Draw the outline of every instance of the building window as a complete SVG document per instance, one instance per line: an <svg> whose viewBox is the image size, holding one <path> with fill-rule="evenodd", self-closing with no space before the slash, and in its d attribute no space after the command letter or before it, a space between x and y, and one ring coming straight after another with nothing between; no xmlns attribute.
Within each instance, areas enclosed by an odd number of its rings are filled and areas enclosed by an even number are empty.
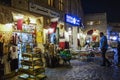
<svg viewBox="0 0 120 80"><path fill-rule="evenodd" d="M48 0L48 4L49 6L53 6L53 0Z"/></svg>
<svg viewBox="0 0 120 80"><path fill-rule="evenodd" d="M90 25L100 25L101 23L101 21L97 20L99 21L87 21L87 23L85 24Z"/></svg>
<svg viewBox="0 0 120 80"><path fill-rule="evenodd" d="M63 11L63 0L59 0L59 10Z"/></svg>
<svg viewBox="0 0 120 80"><path fill-rule="evenodd" d="M87 21L87 25L93 25L94 21Z"/></svg>

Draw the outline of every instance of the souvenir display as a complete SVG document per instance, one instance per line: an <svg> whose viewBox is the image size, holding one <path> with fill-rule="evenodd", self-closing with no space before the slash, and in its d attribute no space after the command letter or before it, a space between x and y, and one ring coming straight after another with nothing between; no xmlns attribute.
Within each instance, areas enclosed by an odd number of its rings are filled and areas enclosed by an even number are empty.
<svg viewBox="0 0 120 80"><path fill-rule="evenodd" d="M26 53L22 54L22 56L23 58L21 62L22 67L19 69L20 73L22 73L19 77L19 78L26 79L34 80L38 80L46 78L46 77L45 73L44 75L45 69L43 65L42 58L40 55L42 54L30 53Z"/></svg>

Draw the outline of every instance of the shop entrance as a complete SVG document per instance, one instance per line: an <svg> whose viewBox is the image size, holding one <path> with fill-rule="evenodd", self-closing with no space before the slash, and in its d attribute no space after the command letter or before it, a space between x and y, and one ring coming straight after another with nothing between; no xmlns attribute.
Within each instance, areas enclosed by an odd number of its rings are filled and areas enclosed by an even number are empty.
<svg viewBox="0 0 120 80"><path fill-rule="evenodd" d="M19 64L22 58L21 54L23 53L32 52L32 50L35 44L35 39L34 35L30 33L18 32L13 32L12 37L14 37L13 41L14 40L15 40L14 43L16 43L18 48L18 56ZM29 48L29 49L28 50L28 48ZM20 68L20 65L19 66Z"/></svg>
<svg viewBox="0 0 120 80"><path fill-rule="evenodd" d="M100 36L99 35L99 30L95 29L93 29L88 31L87 30L87 34L86 43L89 43L94 49L94 47L98 47L99 45Z"/></svg>

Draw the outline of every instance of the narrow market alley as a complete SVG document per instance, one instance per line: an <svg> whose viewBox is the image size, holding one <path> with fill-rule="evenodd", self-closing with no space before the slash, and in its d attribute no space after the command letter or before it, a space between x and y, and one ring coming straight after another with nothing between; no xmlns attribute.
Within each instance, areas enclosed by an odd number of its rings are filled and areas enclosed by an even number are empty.
<svg viewBox="0 0 120 80"><path fill-rule="evenodd" d="M71 65L65 64L63 67L63 65L59 67L53 68L46 68L45 75L46 73L47 77L45 80L119 80L120 78L120 67L119 67L115 65L114 64L109 67L105 66L105 67L100 66L101 60L101 59L99 56L98 58L92 59L88 61L87 60L81 61L83 60L75 59L71 60ZM6 79L9 80L18 80L20 79L16 76L13 78Z"/></svg>

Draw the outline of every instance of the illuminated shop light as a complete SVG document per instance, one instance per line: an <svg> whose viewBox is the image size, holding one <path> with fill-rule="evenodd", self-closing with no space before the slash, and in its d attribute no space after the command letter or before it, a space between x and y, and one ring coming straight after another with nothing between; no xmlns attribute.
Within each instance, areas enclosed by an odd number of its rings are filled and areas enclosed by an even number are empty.
<svg viewBox="0 0 120 80"><path fill-rule="evenodd" d="M72 35L72 33L71 28L68 28L68 34L71 35Z"/></svg>
<svg viewBox="0 0 120 80"><path fill-rule="evenodd" d="M51 21L52 22L57 22L59 19L59 17L54 17L56 18L52 18Z"/></svg>
<svg viewBox="0 0 120 80"><path fill-rule="evenodd" d="M20 14L16 14L18 15L14 15L15 20L22 19L24 18L24 15Z"/></svg>
<svg viewBox="0 0 120 80"><path fill-rule="evenodd" d="M111 36L110 39L113 40L117 40L117 36Z"/></svg>
<svg viewBox="0 0 120 80"><path fill-rule="evenodd" d="M30 18L30 23L36 23L36 19L34 18Z"/></svg>
<svg viewBox="0 0 120 80"><path fill-rule="evenodd" d="M54 29L53 28L49 28L48 31L49 33L53 33L54 31Z"/></svg>
<svg viewBox="0 0 120 80"><path fill-rule="evenodd" d="M4 25L6 26L2 28L2 30L7 31L12 31L12 28L13 24L12 23L8 23Z"/></svg>
<svg viewBox="0 0 120 80"><path fill-rule="evenodd" d="M111 39L116 40L117 40L117 37L115 36Z"/></svg>

